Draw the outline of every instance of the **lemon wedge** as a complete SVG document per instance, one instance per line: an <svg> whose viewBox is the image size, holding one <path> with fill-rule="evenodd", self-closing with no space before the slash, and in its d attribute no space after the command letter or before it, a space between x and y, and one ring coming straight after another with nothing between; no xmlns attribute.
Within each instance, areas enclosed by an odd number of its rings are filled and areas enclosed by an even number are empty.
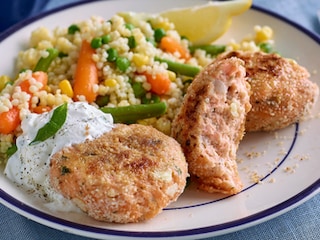
<svg viewBox="0 0 320 240"><path fill-rule="evenodd" d="M240 14L244 12L249 9L252 3L252 0L234 0L230 1L210 1L205 4L197 6L185 8L179 8L166 11L160 13L160 15L169 19L169 21L173 22L177 31L178 31L180 35L185 36L194 44L207 44L213 42L226 32L229 28L232 22L232 17Z"/></svg>

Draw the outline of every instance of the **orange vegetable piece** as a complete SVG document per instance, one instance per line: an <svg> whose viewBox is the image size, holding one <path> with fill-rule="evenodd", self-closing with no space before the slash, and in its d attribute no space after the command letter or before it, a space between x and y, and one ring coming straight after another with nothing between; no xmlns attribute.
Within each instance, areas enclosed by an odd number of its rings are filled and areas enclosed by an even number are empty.
<svg viewBox="0 0 320 240"><path fill-rule="evenodd" d="M170 88L171 81L170 80L168 74L158 73L154 75L148 73L144 73L144 74L146 77L148 83L150 83L151 87L151 91L159 95L165 94Z"/></svg>
<svg viewBox="0 0 320 240"><path fill-rule="evenodd" d="M52 108L49 106L38 106L31 109L31 111L35 113L40 114L45 112L49 112Z"/></svg>
<svg viewBox="0 0 320 240"><path fill-rule="evenodd" d="M48 76L46 72L38 71L33 73L32 72L32 76L37 82L41 82L42 84L42 86L40 90L42 90L46 88L48 80ZM30 83L29 79L25 79L27 80L22 81L19 85L21 89L21 91L25 92L29 94L31 94L30 90Z"/></svg>
<svg viewBox="0 0 320 240"><path fill-rule="evenodd" d="M19 112L20 112L18 108L17 107L13 107L13 108L6 112L2 112L0 115L0 133L4 134L8 134L14 131L19 125L21 121L20 119Z"/></svg>
<svg viewBox="0 0 320 240"><path fill-rule="evenodd" d="M92 57L95 52L95 50L91 47L90 43L84 40L81 47L77 64L73 85L74 96L73 99L77 102L79 96L85 96L86 100L90 103L95 101L97 94L94 90L94 85L98 83L98 71L95 63L92 58Z"/></svg>
<svg viewBox="0 0 320 240"><path fill-rule="evenodd" d="M180 57L186 60L189 60L191 57L189 50L182 46L179 42L172 38L168 36L165 36L161 38L160 45L159 45L162 50L173 54L177 51L180 55Z"/></svg>

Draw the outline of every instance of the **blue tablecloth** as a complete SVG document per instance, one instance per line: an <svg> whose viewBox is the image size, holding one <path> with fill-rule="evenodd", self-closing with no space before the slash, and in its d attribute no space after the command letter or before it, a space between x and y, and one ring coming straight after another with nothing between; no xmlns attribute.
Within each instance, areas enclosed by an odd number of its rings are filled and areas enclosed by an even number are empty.
<svg viewBox="0 0 320 240"><path fill-rule="evenodd" d="M320 240L320 195L318 194L301 205L292 210L277 217L249 228L217 237L211 238L209 240L233 240L237 239L256 240L278 239L285 240ZM1 205L0 206L0 239L31 240L40 240L44 239L57 240L63 239L74 240L89 240L89 238L82 237L56 230L42 225L27 219ZM298 23L308 29L316 33L320 34L320 26L316 12L320 7L320 0L254 0L255 5L268 9L286 17ZM77 0L52 0L46 7L46 11L75 1Z"/></svg>

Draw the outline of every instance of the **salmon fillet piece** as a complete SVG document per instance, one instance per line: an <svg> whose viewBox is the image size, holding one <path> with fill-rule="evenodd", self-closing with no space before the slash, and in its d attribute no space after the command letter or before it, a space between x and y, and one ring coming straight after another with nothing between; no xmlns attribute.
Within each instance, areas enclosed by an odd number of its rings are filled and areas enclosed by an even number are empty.
<svg viewBox="0 0 320 240"><path fill-rule="evenodd" d="M176 200L184 190L188 174L186 161L180 146L175 140L152 127L135 124L130 125L116 124L112 130L93 140L63 148L63 149L52 156L50 167L50 184L65 197L72 200L75 204L90 216L99 221L122 223L139 222L150 219L160 213L167 205Z"/></svg>
<svg viewBox="0 0 320 240"><path fill-rule="evenodd" d="M218 192L226 194L235 194L242 190L242 183L238 172L236 160L236 154L240 140L244 137L246 113L251 109L250 100L250 88L245 77L246 73L243 61L234 57L212 62L198 74L189 87L185 96L180 110L173 121L171 135L181 144L188 163L189 174L198 182L199 189L209 192Z"/></svg>
<svg viewBox="0 0 320 240"><path fill-rule="evenodd" d="M272 131L284 128L300 120L305 115L309 113L317 100L319 93L319 88L316 83L310 81L310 75L307 69L291 59L284 58L276 54L268 54L261 52L249 52L233 51L219 56L218 59L223 59L233 57L238 57L244 61L249 84L251 85L252 94L250 101L252 108L247 116L245 128L247 132L266 131Z"/></svg>

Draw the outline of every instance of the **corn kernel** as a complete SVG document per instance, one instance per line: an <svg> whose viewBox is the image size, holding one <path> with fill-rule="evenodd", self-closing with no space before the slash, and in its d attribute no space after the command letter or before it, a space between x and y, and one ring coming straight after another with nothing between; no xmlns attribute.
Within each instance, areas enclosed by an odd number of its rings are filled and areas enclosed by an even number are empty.
<svg viewBox="0 0 320 240"><path fill-rule="evenodd" d="M59 88L61 89L61 93L66 95L71 98L73 97L73 90L71 85L69 81L65 79L66 80L62 80L59 84Z"/></svg>
<svg viewBox="0 0 320 240"><path fill-rule="evenodd" d="M148 64L149 60L149 57L145 55L141 54L133 54L132 58L132 62L138 67L140 67L144 65Z"/></svg>
<svg viewBox="0 0 320 240"><path fill-rule="evenodd" d="M104 81L104 85L108 87L114 87L118 84L116 80L114 79L107 79Z"/></svg>
<svg viewBox="0 0 320 240"><path fill-rule="evenodd" d="M171 29L171 27L170 22L166 21L162 21L158 23L157 28L161 28L167 31Z"/></svg>
<svg viewBox="0 0 320 240"><path fill-rule="evenodd" d="M9 76L5 75L1 75L3 76L0 76L0 91L2 91L5 87L11 80Z"/></svg>
<svg viewBox="0 0 320 240"><path fill-rule="evenodd" d="M264 42L269 40L272 39L273 35L273 30L268 26L263 26L262 28L256 31L256 35L255 40L257 43Z"/></svg>
<svg viewBox="0 0 320 240"><path fill-rule="evenodd" d="M176 79L176 73L172 71L167 71L168 75L169 78L171 82L174 82Z"/></svg>
<svg viewBox="0 0 320 240"><path fill-rule="evenodd" d="M230 44L233 50L235 51L240 49L240 44L238 43L233 43L231 44Z"/></svg>

